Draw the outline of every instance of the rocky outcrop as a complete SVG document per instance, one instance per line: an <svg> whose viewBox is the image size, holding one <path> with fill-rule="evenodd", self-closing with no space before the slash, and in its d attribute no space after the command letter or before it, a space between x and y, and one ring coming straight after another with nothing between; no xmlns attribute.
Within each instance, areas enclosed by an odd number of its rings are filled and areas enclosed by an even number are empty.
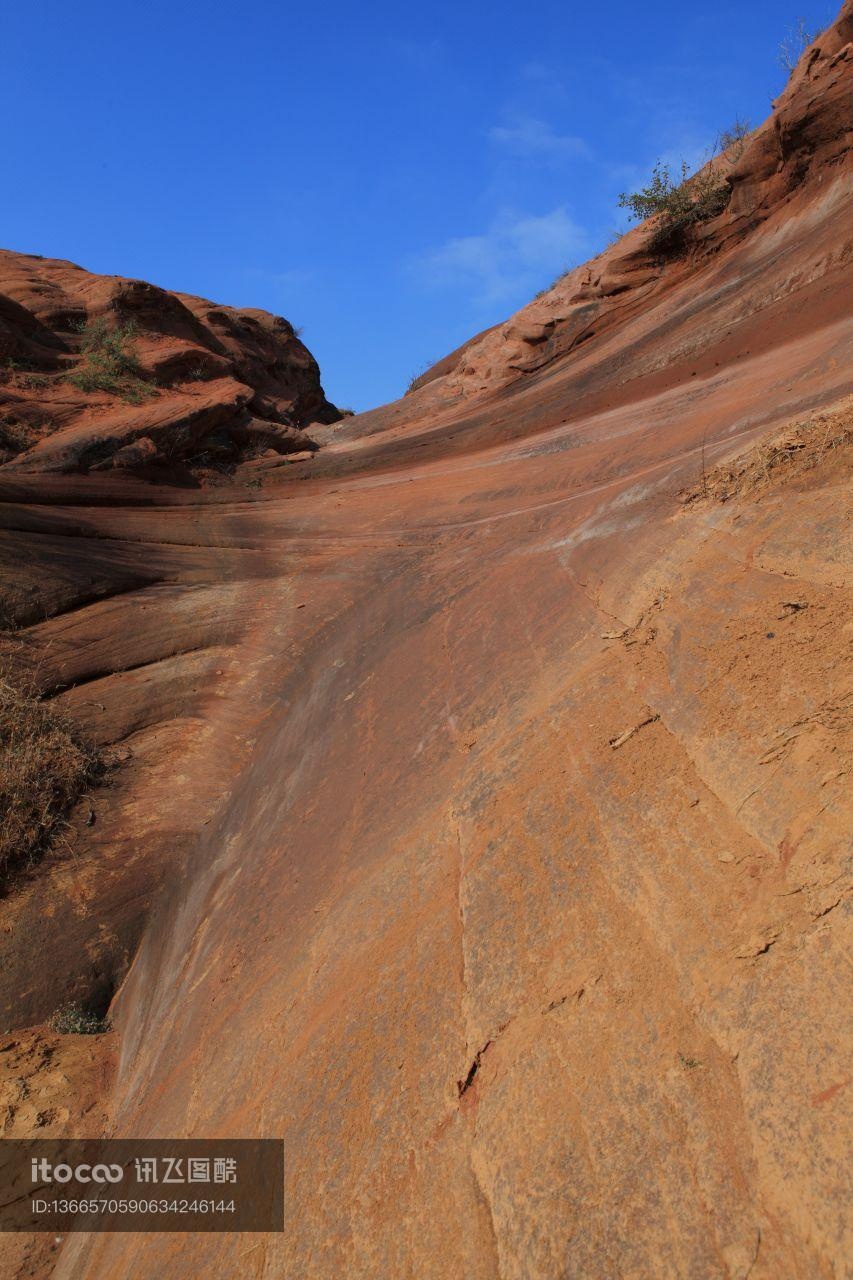
<svg viewBox="0 0 853 1280"><path fill-rule="evenodd" d="M324 397L317 365L288 321L258 310L223 307L195 297L174 294L141 281L95 276L69 263L0 251L0 467L10 472L84 472L112 467L164 480L168 475L208 483L234 473L241 463L264 452L277 456L314 449L309 426L337 421L342 415ZM92 324L102 345L115 333L121 334L121 358L132 365L132 375L99 365L95 379L84 379Z"/></svg>
<svg viewBox="0 0 853 1280"><path fill-rule="evenodd" d="M507 321L474 338L432 367L413 384L413 391L429 388L429 398L434 405L461 394L468 398L481 395L573 355L589 358L588 343L600 349L607 334L617 332L641 310L648 312L695 279L697 290L704 287L700 277L722 250L731 249L805 190L818 197L821 184L830 180L849 154L851 134L850 83L853 72L853 19L846 5L837 22L824 32L806 52L766 122L743 141L712 160L711 166L732 192L721 215L694 229L681 253L664 255L654 249L647 225L635 229L596 258L562 276L554 286ZM369 418L360 429L369 430Z"/></svg>

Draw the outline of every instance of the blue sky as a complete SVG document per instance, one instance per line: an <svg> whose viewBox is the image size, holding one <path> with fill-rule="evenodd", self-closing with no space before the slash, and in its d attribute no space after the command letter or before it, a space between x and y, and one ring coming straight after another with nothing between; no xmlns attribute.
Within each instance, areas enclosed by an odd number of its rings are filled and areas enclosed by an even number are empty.
<svg viewBox="0 0 853 1280"><path fill-rule="evenodd" d="M0 104L3 138L0 244L13 249L70 259L93 271L134 276L234 305L265 307L292 320L321 364L327 395L360 411L401 395L411 376L480 329L509 315L562 270L596 253L621 224L617 195L644 178L658 156L697 162L718 131L740 114L758 124L785 81L776 57L780 41L800 14L816 29L832 19L837 7L822 0L721 0L706 6L663 0L566 0L391 3L386 0L230 3L46 3L4 6Z"/></svg>

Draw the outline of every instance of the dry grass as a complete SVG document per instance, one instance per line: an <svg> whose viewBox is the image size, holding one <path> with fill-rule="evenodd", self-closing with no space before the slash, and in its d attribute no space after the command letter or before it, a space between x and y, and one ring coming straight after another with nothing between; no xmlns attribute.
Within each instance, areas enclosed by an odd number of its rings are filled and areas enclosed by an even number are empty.
<svg viewBox="0 0 853 1280"><path fill-rule="evenodd" d="M0 449L17 454L29 448L33 442L33 434L31 428L8 414L0 418Z"/></svg>
<svg viewBox="0 0 853 1280"><path fill-rule="evenodd" d="M78 1002L71 1002L57 1009L51 1016L48 1023L50 1029L59 1034L80 1034L87 1035L102 1034L110 1030L110 1025L109 1021L86 1009Z"/></svg>
<svg viewBox="0 0 853 1280"><path fill-rule="evenodd" d="M0 454L15 456L31 448L42 438L56 430L56 423L49 417L42 414L23 416L11 413L0 415ZM34 402L30 401L26 406L27 408ZM0 462L8 460L6 456Z"/></svg>
<svg viewBox="0 0 853 1280"><path fill-rule="evenodd" d="M89 783L95 780L102 770L97 750L82 740L68 720L53 705L40 697L33 679L14 658L0 658L0 884L4 883L12 872L28 868L59 834L69 809Z"/></svg>
<svg viewBox="0 0 853 1280"><path fill-rule="evenodd" d="M133 321L111 329L103 317L85 323L82 329L80 366L69 378L72 384L86 393L101 391L119 396L129 403L139 404L145 399L157 395L157 390L143 379L141 367L135 353L136 328Z"/></svg>
<svg viewBox="0 0 853 1280"><path fill-rule="evenodd" d="M685 504L705 499L721 503L745 495L757 496L766 488L789 482L813 470L830 458L841 458L849 464L849 452L853 439L853 396L835 407L795 424L769 442L757 446L736 460L704 474L699 484L679 495Z"/></svg>

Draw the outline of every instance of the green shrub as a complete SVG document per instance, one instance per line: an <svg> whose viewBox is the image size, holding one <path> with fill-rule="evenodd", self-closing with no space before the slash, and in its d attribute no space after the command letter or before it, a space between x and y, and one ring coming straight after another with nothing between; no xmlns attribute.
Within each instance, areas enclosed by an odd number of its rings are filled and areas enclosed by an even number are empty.
<svg viewBox="0 0 853 1280"><path fill-rule="evenodd" d="M8 357L2 370L2 379L10 385L33 390L46 388L51 385L52 379L47 375L32 368L31 362L24 360L16 360Z"/></svg>
<svg viewBox="0 0 853 1280"><path fill-rule="evenodd" d="M35 390L42 390L48 388L51 384L51 379L48 375L39 373L28 373L21 376L21 383L25 388Z"/></svg>
<svg viewBox="0 0 853 1280"><path fill-rule="evenodd" d="M111 1028L109 1022L95 1014L86 1010L78 1002L71 1002L57 1009L51 1016L48 1024L51 1030L60 1034L102 1034Z"/></svg>
<svg viewBox="0 0 853 1280"><path fill-rule="evenodd" d="M726 206L730 197L730 186L713 169L708 168L691 177L686 163L682 162L680 179L674 179L667 164L659 161L654 167L650 183L638 192L622 194L619 199L620 207L627 208L632 216L639 221L654 220L649 244L650 248L663 252L675 250L682 245L689 228L717 216Z"/></svg>
<svg viewBox="0 0 853 1280"><path fill-rule="evenodd" d="M156 390L141 378L142 371L132 346L137 330L132 321L110 330L103 317L89 322L82 328L81 365L69 380L78 388L84 392L101 391L118 395L132 403L139 403L145 398L156 394Z"/></svg>

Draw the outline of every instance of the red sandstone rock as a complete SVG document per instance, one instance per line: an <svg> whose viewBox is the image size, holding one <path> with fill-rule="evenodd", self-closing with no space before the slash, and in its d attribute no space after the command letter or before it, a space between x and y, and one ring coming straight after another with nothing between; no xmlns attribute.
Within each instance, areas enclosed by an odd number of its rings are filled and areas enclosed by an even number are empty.
<svg viewBox="0 0 853 1280"><path fill-rule="evenodd" d="M255 447L259 437L283 452L303 450L312 443L300 428L308 422L332 423L342 416L323 396L317 365L287 321L258 310L236 310L184 295L176 295L140 281L94 276L71 264L0 251L0 359L6 366L0 389L0 421L14 429L16 447L4 451L4 466L21 471L82 471L138 457L130 446L145 436L157 445L159 459L203 468L211 451L223 466L236 465L247 446ZM72 381L81 368L81 325L102 318L112 327L133 325L132 347L142 373L128 391L82 391Z"/></svg>
<svg viewBox="0 0 853 1280"><path fill-rule="evenodd" d="M286 1154L286 1229L280 1236L69 1236L58 1251L57 1277L158 1276L575 1277L830 1280L849 1269L849 983L844 982L851 743L842 678L850 603L846 526L851 453L850 162L840 132L849 80L851 4L806 60L739 167L729 208L678 257L652 272L643 228L439 366L405 400L315 434L324 446L305 463L263 459L262 480L199 491L156 485L115 469L88 475L0 469L1 554L10 611L48 689L98 739L131 752L67 833L75 857L58 849L2 902L0 981L4 1026L30 1026L67 998L110 1001L120 1047L107 1124L117 1133L283 1137ZM48 272L42 302L21 294L39 325L70 306ZM175 310L169 343L192 342L192 325ZM36 1070L16 1059L10 1087Z"/></svg>
<svg viewBox="0 0 853 1280"><path fill-rule="evenodd" d="M96 470L111 466L117 468L129 468L149 465L154 462L162 459L162 454L152 439L146 435L136 439L133 443L123 446L110 456L108 461L95 465L92 469Z"/></svg>

